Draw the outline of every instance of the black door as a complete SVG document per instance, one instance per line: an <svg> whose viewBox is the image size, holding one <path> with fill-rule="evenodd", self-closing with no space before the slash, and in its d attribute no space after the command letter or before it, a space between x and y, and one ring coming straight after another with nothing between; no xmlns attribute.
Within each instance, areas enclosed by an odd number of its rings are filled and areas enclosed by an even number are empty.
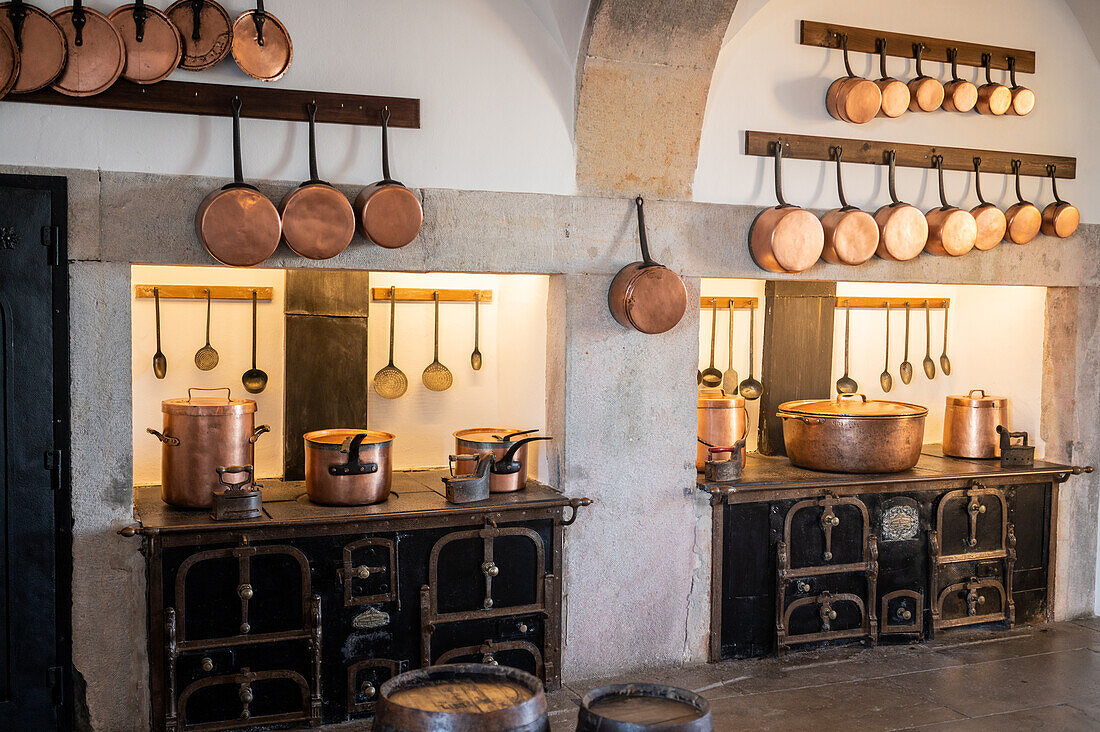
<svg viewBox="0 0 1100 732"><path fill-rule="evenodd" d="M67 194L65 178L0 175L0 545L3 556L0 572L0 729L44 730L69 727L70 628L71 524L67 461L68 408L66 255L65 251Z"/></svg>

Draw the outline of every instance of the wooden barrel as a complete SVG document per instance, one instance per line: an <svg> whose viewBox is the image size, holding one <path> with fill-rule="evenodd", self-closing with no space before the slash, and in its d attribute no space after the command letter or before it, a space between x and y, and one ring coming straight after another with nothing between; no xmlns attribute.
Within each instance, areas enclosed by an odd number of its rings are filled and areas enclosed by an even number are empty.
<svg viewBox="0 0 1100 732"><path fill-rule="evenodd" d="M532 675L512 667L475 664L447 664L402 673L381 685L373 730L377 732L548 732L547 707L542 682Z"/></svg>
<svg viewBox="0 0 1100 732"><path fill-rule="evenodd" d="M709 703L703 698L691 691L669 686L650 684L622 684L606 686L591 691L582 699L578 715L577 732L713 732Z"/></svg>

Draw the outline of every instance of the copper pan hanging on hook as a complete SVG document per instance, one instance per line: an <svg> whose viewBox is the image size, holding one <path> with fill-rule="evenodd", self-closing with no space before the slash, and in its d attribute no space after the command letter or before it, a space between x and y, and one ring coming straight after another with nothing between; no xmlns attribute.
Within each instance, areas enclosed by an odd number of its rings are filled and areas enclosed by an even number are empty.
<svg viewBox="0 0 1100 732"><path fill-rule="evenodd" d="M399 248L408 244L416 238L423 223L423 210L420 201L414 193L398 181L391 178L389 164L388 127L390 112L388 107L384 107L381 113L382 131L382 165L383 179L364 188L358 195L354 203L354 207L359 233L373 243L386 248Z"/></svg>
<svg viewBox="0 0 1100 732"><path fill-rule="evenodd" d="M1007 222L1006 233L1006 240L1021 245L1031 242L1041 229L1042 215L1035 205L1023 199L1020 184L1020 170L1022 162L1015 158L1011 163L1013 172L1015 176L1015 183L1018 202L1010 207L1005 213Z"/></svg>
<svg viewBox="0 0 1100 732"><path fill-rule="evenodd" d="M122 77L131 82L144 85L157 83L167 78L179 65L183 53L182 40L178 29L162 11L148 5L142 0L116 8L108 17L123 39L125 50L125 62Z"/></svg>
<svg viewBox="0 0 1100 732"><path fill-rule="evenodd" d="M749 234L750 253L758 266L770 272L789 273L805 271L815 264L821 256L824 245L824 232L821 221L812 213L785 201L782 190L781 166L783 141L772 142L774 153L775 190L777 206L763 210L753 221Z"/></svg>
<svg viewBox="0 0 1100 732"><path fill-rule="evenodd" d="M687 308L687 291L682 279L671 270L653 260L650 255L644 217L644 199L639 195L635 201L642 260L626 265L613 278L608 294L608 307L615 320L625 327L647 334L659 334L670 330L680 322Z"/></svg>
<svg viewBox="0 0 1100 732"><path fill-rule="evenodd" d="M1046 167L1051 180L1053 196L1055 200L1043 210L1041 230L1046 235L1061 238L1069 237L1077 230L1080 220L1079 210L1071 204L1061 199L1058 195L1056 184L1056 165L1051 164Z"/></svg>
<svg viewBox="0 0 1100 732"><path fill-rule="evenodd" d="M959 77L957 71L957 62L958 48L948 48L947 52L951 65L952 80L944 85L944 99L941 106L945 111L962 113L969 112L975 107L978 97L977 87L971 82Z"/></svg>
<svg viewBox="0 0 1100 732"><path fill-rule="evenodd" d="M985 115L999 116L1005 114L1012 102L1012 93L1005 85L991 81L991 54L982 54L982 63L985 70L986 82L978 90L978 99L976 108L979 113Z"/></svg>
<svg viewBox="0 0 1100 732"><path fill-rule="evenodd" d="M179 30L183 47L183 53L179 68L190 71L201 71L213 67L229 55L232 41L232 25L230 17L224 8L213 0L177 0L165 11L168 17Z"/></svg>
<svg viewBox="0 0 1100 732"><path fill-rule="evenodd" d="M879 229L879 241L876 254L881 258L893 261L905 261L915 258L924 250L928 237L928 225L926 217L919 209L898 199L896 192L896 151L890 149L886 154L886 161L889 167L888 179L891 202L875 211L874 217Z"/></svg>
<svg viewBox="0 0 1100 732"><path fill-rule="evenodd" d="M1034 93L1031 89L1018 85L1016 79L1016 59L1013 57L1008 57L1008 65L1012 87L1010 88L1011 102L1005 114L1016 116L1025 116L1031 112L1034 108L1036 98Z"/></svg>
<svg viewBox="0 0 1100 732"><path fill-rule="evenodd" d="M879 37L876 41L876 45L880 58L880 66L881 78L874 82L881 92L881 105L877 116L892 118L897 118L908 110L910 99L909 87L903 82L898 79L888 76L886 65L886 54L887 40Z"/></svg>
<svg viewBox="0 0 1100 732"><path fill-rule="evenodd" d="M826 95L826 108L830 115L839 120L857 124L864 124L874 118L881 108L882 97L880 89L874 82L855 75L850 66L848 55L848 36L841 33L840 38L842 46L844 63L847 75L836 80L830 86Z"/></svg>
<svg viewBox="0 0 1100 732"><path fill-rule="evenodd" d="M841 170L842 147L838 146L830 149L831 156L836 160L837 190L841 207L828 211L821 219L824 235L824 245L821 256L826 261L833 264L859 265L867 261L874 255L878 245L879 233L878 226L871 215L855 206L849 205L844 194Z"/></svg>
<svg viewBox="0 0 1100 732"><path fill-rule="evenodd" d="M121 75L125 64L125 47L122 37L107 17L98 11L83 7L83 0L73 0L72 6L57 10L52 15L65 36L67 47L67 58L64 70L52 85L53 89L66 96L81 97L93 96L109 89Z"/></svg>
<svg viewBox="0 0 1100 732"><path fill-rule="evenodd" d="M939 194L941 205L927 212L929 236L925 251L935 255L961 256L973 250L978 232L976 221L970 212L951 205L946 200L943 172L943 155L932 155L932 161L938 173Z"/></svg>
<svg viewBox="0 0 1100 732"><path fill-rule="evenodd" d="M231 47L233 58L244 73L260 81L277 81L287 72L293 58L293 46L288 31L278 18L265 10L263 0L256 0L256 8L242 13L233 23Z"/></svg>
<svg viewBox="0 0 1100 732"><path fill-rule="evenodd" d="M977 236L974 247L984 251L993 248L1003 240L1007 226L1007 219L1004 212L995 205L986 201L983 197L980 186L980 173L981 157L974 157L974 186L979 205L969 211L975 220L977 227Z"/></svg>
<svg viewBox="0 0 1100 732"><path fill-rule="evenodd" d="M922 56L924 49L924 43L914 43L913 48L917 76L908 82L911 96L909 110L915 112L931 112L940 108L944 99L944 86L939 80L924 74L922 70Z"/></svg>
<svg viewBox="0 0 1100 732"><path fill-rule="evenodd" d="M29 93L49 86L64 70L68 52L64 33L50 14L21 0L0 4L0 27L7 31L13 39L20 58L18 74L11 89L11 93Z"/></svg>

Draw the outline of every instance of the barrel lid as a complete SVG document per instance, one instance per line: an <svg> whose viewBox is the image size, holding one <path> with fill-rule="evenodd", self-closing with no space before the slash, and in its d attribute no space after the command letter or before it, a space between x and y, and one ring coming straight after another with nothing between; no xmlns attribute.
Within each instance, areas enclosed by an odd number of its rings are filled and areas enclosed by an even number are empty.
<svg viewBox="0 0 1100 732"><path fill-rule="evenodd" d="M946 402L947 406L961 406L977 408L995 408L1006 407L1008 403L1007 397L987 395L983 389L971 389L967 395L950 395L946 397Z"/></svg>
<svg viewBox="0 0 1100 732"><path fill-rule="evenodd" d="M193 388L188 390L188 397L170 399L162 401L162 411L167 414L179 414L193 416L208 416L256 413L257 406L255 401L250 399L238 399L232 398L230 388L207 389ZM211 392L219 392L219 394L210 394L202 396L198 396L193 393L198 391Z"/></svg>
<svg viewBox="0 0 1100 732"><path fill-rule="evenodd" d="M479 427L459 430L452 434L456 439L472 443L479 443L491 445L504 445L514 441L514 437L518 435L527 436L535 434L540 430L524 430L512 428L498 428L491 427L483 428Z"/></svg>
<svg viewBox="0 0 1100 732"><path fill-rule="evenodd" d="M361 446L386 443L396 439L394 435L389 433L362 429L342 429L334 429L320 430L307 433L303 436L305 442L323 449L339 449L345 442L349 438L362 434L367 436L361 441Z"/></svg>
<svg viewBox="0 0 1100 732"><path fill-rule="evenodd" d="M779 406L779 413L824 417L881 418L892 418L926 416L929 410L925 407L902 402L883 400L869 400L862 394L838 395L834 400L813 399L792 401L783 403Z"/></svg>
<svg viewBox="0 0 1100 732"><path fill-rule="evenodd" d="M698 409L724 409L744 407L746 403L745 398L737 394L729 395L725 394L721 389L704 388L699 390L698 399Z"/></svg>

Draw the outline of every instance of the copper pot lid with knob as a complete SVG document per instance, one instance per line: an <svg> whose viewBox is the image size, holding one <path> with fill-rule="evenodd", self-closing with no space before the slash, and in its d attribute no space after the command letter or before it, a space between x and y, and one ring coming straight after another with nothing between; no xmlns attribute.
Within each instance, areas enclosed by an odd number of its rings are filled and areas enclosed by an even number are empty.
<svg viewBox="0 0 1100 732"><path fill-rule="evenodd" d="M180 68L191 71L201 71L213 67L229 55L232 41L232 23L229 15L221 5L213 0L177 0L167 9L166 14L172 22L179 30L183 48Z"/></svg>
<svg viewBox="0 0 1100 732"><path fill-rule="evenodd" d="M15 41L11 34L4 28L0 26L0 99L7 95L15 85L20 69L20 55Z"/></svg>
<svg viewBox="0 0 1100 732"><path fill-rule="evenodd" d="M978 112L984 115L1001 116L1007 112L1012 102L1012 94L1007 86L991 81L991 54L982 54L982 64L985 70L987 83L978 88L978 100L976 106Z"/></svg>
<svg viewBox="0 0 1100 732"><path fill-rule="evenodd" d="M265 10L263 0L256 0L256 8L243 13L233 22L231 50L234 59L242 71L253 78L263 81L277 81L287 72L293 58L293 46L288 31L278 18Z"/></svg>
<svg viewBox="0 0 1100 732"><path fill-rule="evenodd" d="M1051 164L1046 167L1051 180L1053 196L1055 200L1043 210L1041 229L1045 235L1063 238L1071 236L1078 228L1080 221L1079 210L1073 205L1061 199L1058 195L1056 184L1056 165Z"/></svg>
<svg viewBox="0 0 1100 732"><path fill-rule="evenodd" d="M182 40L178 29L162 11L145 4L144 0L137 0L137 2L116 8L108 17L123 39L126 57L122 77L131 82L144 85L157 83L164 80L179 66L183 52Z"/></svg>
<svg viewBox="0 0 1100 732"><path fill-rule="evenodd" d="M650 255L644 217L644 199L638 195L635 200L640 244L643 260L625 266L614 277L608 292L608 306L615 320L624 326L648 334L666 333L680 322L687 308L687 290L681 278L669 269L653 260Z"/></svg>
<svg viewBox="0 0 1100 732"><path fill-rule="evenodd" d="M848 204L844 194L841 170L842 147L837 146L830 149L831 156L836 159L837 191L841 206L826 213L821 219L824 235L824 244L821 256L825 261L835 264L859 265L869 260L877 250L879 238L879 231L875 219L868 213Z"/></svg>
<svg viewBox="0 0 1100 732"><path fill-rule="evenodd" d="M941 206L929 211L926 216L929 227L929 234L926 250L932 254L939 255L962 256L974 248L978 233L976 220L970 212L951 205L946 201L943 173L943 155L933 155L932 160L938 172L939 191Z"/></svg>
<svg viewBox="0 0 1100 732"><path fill-rule="evenodd" d="M51 15L36 7L19 0L0 4L0 27L9 32L19 53L19 72L11 89L11 93L29 93L49 86L64 70L68 52L65 35Z"/></svg>
<svg viewBox="0 0 1100 732"><path fill-rule="evenodd" d="M891 118L897 118L908 110L911 96L908 85L901 81L888 75L886 65L886 54L887 40L879 37L876 41L877 52L880 56L880 67L881 77L874 82L880 91L881 99L880 109L876 116Z"/></svg>
<svg viewBox="0 0 1100 732"><path fill-rule="evenodd" d="M948 48L947 52L951 65L952 80L944 85L944 99L941 107L946 111L963 113L972 111L977 103L978 95L978 89L973 83L958 76L957 69L957 62L958 48Z"/></svg>
<svg viewBox="0 0 1100 732"><path fill-rule="evenodd" d="M389 249L400 248L412 242L418 235L423 224L423 208L416 194L391 177L389 159L388 130L390 111L387 105L381 111L382 179L364 188L357 196L353 205L358 229L361 235L372 243Z"/></svg>
<svg viewBox="0 0 1100 732"><path fill-rule="evenodd" d="M454 432L452 436L458 441L462 442L471 447L476 447L482 449L489 449L506 448L519 439L540 431L539 429L526 429L483 427L462 429Z"/></svg>
<svg viewBox="0 0 1100 732"><path fill-rule="evenodd" d="M52 84L52 88L62 94L75 97L84 97L96 95L110 88L121 75L126 62L124 41L116 28L107 17L98 11L83 7L82 0L74 0L72 6L57 10L52 15L66 38L67 58L64 70Z"/></svg>
<svg viewBox="0 0 1100 732"><path fill-rule="evenodd" d="M879 87L872 81L856 76L850 66L848 55L848 34L841 34L840 39L843 51L843 57L847 76L836 80L830 86L826 95L826 108L830 115L839 120L859 124L867 123L877 115L881 107L882 96Z"/></svg>
<svg viewBox="0 0 1100 732"><path fill-rule="evenodd" d="M1001 408L1008 406L1008 398L1001 396L993 396L987 395L983 389L972 389L965 395L947 395L946 400L946 406L959 406L973 408Z"/></svg>
<svg viewBox="0 0 1100 732"><path fill-rule="evenodd" d="M922 55L924 48L924 43L914 43L913 48L917 77L908 82L911 97L909 106L909 110L915 112L931 112L940 108L944 99L944 86L939 80L923 74L922 67Z"/></svg>
<svg viewBox="0 0 1100 732"><path fill-rule="evenodd" d="M750 254L758 266L770 272L789 273L805 271L815 264L821 256L824 246L824 231L821 221L812 213L785 201L782 191L781 166L783 143L780 139L772 143L774 157L775 191L778 206L761 211L752 223L749 234Z"/></svg>
<svg viewBox="0 0 1100 732"><path fill-rule="evenodd" d="M395 439L395 435L381 431L350 429L326 429L305 433L303 437L304 441L314 448L327 451L340 452L349 438L354 438L360 435L365 435L359 444L362 446L383 445L390 443Z"/></svg>
<svg viewBox="0 0 1100 732"><path fill-rule="evenodd" d="M864 394L839 395L834 399L809 399L784 402L778 406L778 416L815 417L825 419L847 418L852 419L896 419L925 416L929 413L926 407L904 402L885 400L868 400Z"/></svg>
<svg viewBox="0 0 1100 732"><path fill-rule="evenodd" d="M969 211L975 220L977 227L977 236L974 247L983 251L991 249L1001 242L1005 236L1007 228L1007 219L1005 213L995 205L986 201L982 194L980 186L980 171L981 157L974 157L974 182L976 195L979 201L979 205Z"/></svg>
<svg viewBox="0 0 1100 732"><path fill-rule="evenodd" d="M1018 202L1010 207L1005 213L1007 222L1006 229L1006 240L1021 245L1031 242L1039 232L1042 224L1042 214L1035 205L1023 199L1020 184L1020 169L1023 162L1014 158L1011 162L1012 169L1015 176L1015 185Z"/></svg>
<svg viewBox="0 0 1100 732"><path fill-rule="evenodd" d="M924 214L914 206L899 200L896 191L896 151L890 149L886 154L886 161L889 167L888 183L891 202L877 210L874 217L879 229L879 241L876 252L879 257L891 261L906 261L917 257L925 248L928 238L928 223Z"/></svg>

